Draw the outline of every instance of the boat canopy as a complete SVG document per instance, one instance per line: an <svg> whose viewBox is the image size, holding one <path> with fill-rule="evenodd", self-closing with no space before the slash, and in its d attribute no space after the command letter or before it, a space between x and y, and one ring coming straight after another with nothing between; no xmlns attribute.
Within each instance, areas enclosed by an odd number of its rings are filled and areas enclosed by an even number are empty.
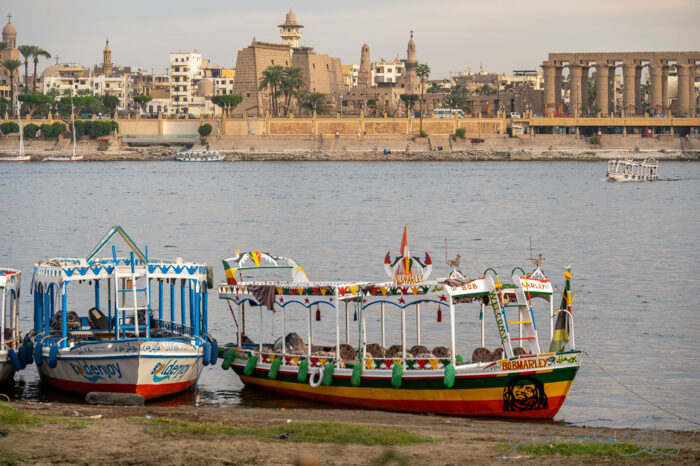
<svg viewBox="0 0 700 466"><path fill-rule="evenodd" d="M159 259L149 259L147 246L143 253L121 226L112 226L104 236L85 258L55 257L41 260L34 264L33 284L43 283L45 287L53 283L60 285L64 282L110 278L114 275L115 267L141 267L146 266L149 277L159 279L196 279L200 281L206 280L207 274L207 265L183 261L179 258L174 261L170 261ZM112 257L106 258L99 258L95 257L108 243L115 234L119 234L123 239L132 252L131 257L116 257L116 248L112 247Z"/></svg>
<svg viewBox="0 0 700 466"><path fill-rule="evenodd" d="M268 253L256 251L241 253L237 250L234 257L222 260L223 266L225 271L227 283L233 285L239 283L234 274L243 270L282 269L289 269L291 273L292 282L297 284L302 283L310 284L310 280L302 268L291 258L280 256L273 256Z"/></svg>
<svg viewBox="0 0 700 466"><path fill-rule="evenodd" d="M20 280L21 274L18 270L7 268L0 267L0 288L6 292L10 290L18 291L20 287Z"/></svg>

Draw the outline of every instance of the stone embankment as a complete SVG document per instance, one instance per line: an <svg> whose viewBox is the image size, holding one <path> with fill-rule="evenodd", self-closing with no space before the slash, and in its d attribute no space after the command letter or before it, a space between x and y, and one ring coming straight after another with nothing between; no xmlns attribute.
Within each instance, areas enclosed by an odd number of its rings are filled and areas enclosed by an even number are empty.
<svg viewBox="0 0 700 466"><path fill-rule="evenodd" d="M210 138L208 148L227 154L226 161L529 161L594 161L630 157L638 159L652 157L661 160L700 161L700 138L626 138L606 137L598 144L590 144L586 139L565 137L509 138L505 137L481 139L476 142L449 138L365 137L320 138L316 137L243 137ZM120 139L116 137L107 141L81 140L78 144L78 151L86 161L160 161L174 159L177 152L187 148L180 146L163 146L131 147L121 143ZM73 148L58 141L33 140L25 143L26 151L36 161L48 156L70 156ZM0 156L14 155L18 146L18 137L0 137ZM191 149L206 149L208 146L198 145Z"/></svg>

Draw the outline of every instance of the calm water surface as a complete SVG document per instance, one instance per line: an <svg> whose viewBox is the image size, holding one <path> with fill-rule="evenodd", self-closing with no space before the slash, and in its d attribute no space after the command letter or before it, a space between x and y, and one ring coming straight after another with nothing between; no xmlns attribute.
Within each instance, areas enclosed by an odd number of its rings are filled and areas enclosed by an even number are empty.
<svg viewBox="0 0 700 466"><path fill-rule="evenodd" d="M397 252L404 224L409 225L409 243L414 254L430 251L435 263L434 277L447 275L444 246L447 237L449 257L462 254L461 270L468 276L479 276L489 266L505 277L516 264L528 268L529 236L546 259L542 269L561 288L564 267L571 264L574 274L573 291L584 285L574 303L576 344L632 389L669 410L699 422L700 336L698 313L700 306L700 163L661 163L660 182L617 184L604 182L605 163L250 163L189 164L166 162L85 163L77 164L4 164L0 165L1 220L0 264L23 270L22 330L32 328L31 271L34 260L55 256L86 256L110 225L121 224L139 245L148 244L151 257L181 257L214 265L217 281L224 279L220 260L239 250L262 250L295 258L313 279L384 280L383 259L387 251ZM663 413L622 388L585 358L570 395L555 420L578 424L627 427L642 419L656 426L690 430L693 425ZM236 376L217 367L206 367L198 385L203 403L222 406L319 406L262 395L243 388ZM34 366L19 373L5 392L19 399L75 399L69 395L55 393L40 384ZM460 315L458 351L468 355L479 343L478 305ZM228 308L212 294L210 298L210 331L221 342L232 340L233 324ZM430 347L446 340L449 320L437 324L435 308L423 310L423 343ZM539 333L549 342L545 306L539 303ZM334 341L330 315L325 318L328 330L315 332L319 340ZM288 319L305 336L305 313ZM164 403L191 403L195 395L190 391ZM415 317L408 316L408 342L415 341ZM497 347L496 332L491 326L486 346ZM389 345L400 340L398 328L386 338ZM257 335L256 319L250 319L249 334ZM275 317L274 328L281 332L280 316ZM369 331L369 341L378 339L378 331ZM390 315L389 323L397 324L398 315Z"/></svg>

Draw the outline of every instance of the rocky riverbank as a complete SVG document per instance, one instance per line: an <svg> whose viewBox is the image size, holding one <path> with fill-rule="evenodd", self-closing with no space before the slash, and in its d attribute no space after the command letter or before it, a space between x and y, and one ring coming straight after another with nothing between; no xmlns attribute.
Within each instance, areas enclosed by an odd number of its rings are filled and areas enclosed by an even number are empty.
<svg viewBox="0 0 700 466"><path fill-rule="evenodd" d="M13 402L8 404L0 403L0 464L36 463L41 464L292 464L307 465L330 464L492 464L496 463L539 464L585 463L627 461L659 461L670 464L697 464L700 460L700 439L691 432L578 427L556 422L522 422L407 414L346 409L294 409L234 408L179 406L111 407L64 403Z"/></svg>

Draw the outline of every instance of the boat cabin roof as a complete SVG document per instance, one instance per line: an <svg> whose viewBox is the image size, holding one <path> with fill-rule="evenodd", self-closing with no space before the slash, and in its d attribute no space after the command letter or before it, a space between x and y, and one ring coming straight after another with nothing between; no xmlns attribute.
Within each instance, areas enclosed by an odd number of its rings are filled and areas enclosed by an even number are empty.
<svg viewBox="0 0 700 466"><path fill-rule="evenodd" d="M0 289L19 289L20 285L21 272L15 269L7 268L0 267Z"/></svg>

